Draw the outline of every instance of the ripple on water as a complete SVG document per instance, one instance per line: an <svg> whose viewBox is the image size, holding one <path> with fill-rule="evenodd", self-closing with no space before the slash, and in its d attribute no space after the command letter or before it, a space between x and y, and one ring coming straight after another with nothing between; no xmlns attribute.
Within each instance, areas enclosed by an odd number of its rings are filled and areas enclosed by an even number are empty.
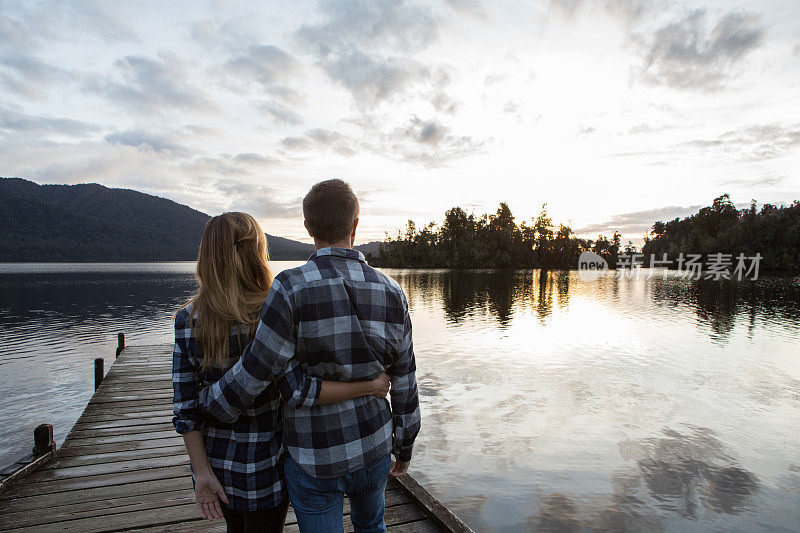
<svg viewBox="0 0 800 533"><path fill-rule="evenodd" d="M798 278L766 278L750 284L691 282L670 274L665 278L626 280L610 275L590 283L581 282L575 273L387 270L407 292L412 314L423 425L412 467L417 478L477 530L515 531L538 530L722 530L791 529L800 519L796 445L800 438L800 371L797 366L800 294ZM194 289L191 263L176 265L105 265L0 267L0 374L4 378L6 401L0 404L0 465L26 452L26 437L39 422L52 422L62 439L92 395L92 358L113 359L117 332L125 331L129 344L171 343L173 314Z"/></svg>

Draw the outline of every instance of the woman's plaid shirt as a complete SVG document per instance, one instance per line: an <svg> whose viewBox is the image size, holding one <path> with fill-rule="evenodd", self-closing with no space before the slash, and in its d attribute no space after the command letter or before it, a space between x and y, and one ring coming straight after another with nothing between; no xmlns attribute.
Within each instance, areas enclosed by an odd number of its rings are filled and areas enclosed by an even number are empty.
<svg viewBox="0 0 800 533"><path fill-rule="evenodd" d="M219 379L238 358L248 339L242 339L243 328L234 328L231 333L229 363L225 369L213 368L202 372L203 352L192 334L190 320L191 306L178 311L175 320L175 343L173 355L174 425L179 434L195 430L203 432L205 446L213 471L222 484L230 502L229 507L240 510L257 510L275 507L282 502L284 484L282 464L281 415L283 404L279 390L292 400L311 405L319 395L319 379L306 377L298 366L293 366L276 381L262 389L249 407L233 423L224 423L203 414L198 403L199 391Z"/></svg>
<svg viewBox="0 0 800 533"><path fill-rule="evenodd" d="M391 378L391 403L385 399L368 396L332 404L304 408L298 400L286 406L284 421L284 445L294 460L310 475L320 478L334 477L363 468L393 452L399 461L411 460L413 442L420 428L420 415L409 311L404 293L395 281L369 266L361 253L351 249L323 248L314 253L305 265L281 272L275 279L266 299L255 337L239 361L216 383L202 392L201 402L208 413L222 420L234 420L269 383L271 379L300 363L308 375L330 380L347 381L373 379L385 370Z"/></svg>

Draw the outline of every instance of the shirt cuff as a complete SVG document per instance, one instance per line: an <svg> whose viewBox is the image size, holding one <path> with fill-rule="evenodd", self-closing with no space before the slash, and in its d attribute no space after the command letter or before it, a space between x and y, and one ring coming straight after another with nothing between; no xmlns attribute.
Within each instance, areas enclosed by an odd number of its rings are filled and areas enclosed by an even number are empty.
<svg viewBox="0 0 800 533"><path fill-rule="evenodd" d="M322 380L319 378L310 376L308 377L309 383L309 388L306 394L303 398L301 406L307 408L313 407L316 403L321 393L322 384Z"/></svg>
<svg viewBox="0 0 800 533"><path fill-rule="evenodd" d="M395 446L393 452L394 455L397 461L404 462L409 462L412 457L412 453L413 445L406 446Z"/></svg>
<svg viewBox="0 0 800 533"><path fill-rule="evenodd" d="M173 424L177 433L182 435L191 431L200 431L203 427L203 423L201 422L188 419L180 419L174 416L173 420Z"/></svg>

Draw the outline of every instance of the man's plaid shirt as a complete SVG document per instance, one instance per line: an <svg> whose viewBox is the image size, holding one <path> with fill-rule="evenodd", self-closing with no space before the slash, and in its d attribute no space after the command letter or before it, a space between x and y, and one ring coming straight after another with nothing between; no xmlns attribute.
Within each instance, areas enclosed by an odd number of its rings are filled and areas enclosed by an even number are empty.
<svg viewBox="0 0 800 533"><path fill-rule="evenodd" d="M283 450L281 440L281 413L283 408L282 395L290 402L309 405L319 396L319 380L304 375L299 365L290 365L278 379L262 389L243 413L232 423L221 422L205 415L200 408L198 398L200 390L221 378L225 371L233 365L249 339L244 337L245 330L241 327L232 328L230 340L230 357L225 368L202 369L203 351L192 334L190 317L193 309L189 306L178 312L175 318L175 343L173 357L174 426L179 434L195 430L203 432L205 446L213 471L222 484L232 509L255 511L274 507L282 503L284 482L282 465L280 461Z"/></svg>
<svg viewBox="0 0 800 533"><path fill-rule="evenodd" d="M310 475L320 478L334 477L363 468L392 452L400 462L411 460L413 442L421 426L410 318L405 294L395 281L369 266L360 252L341 248L324 248L315 252L305 265L281 272L275 279L266 299L254 340L231 370L201 394L202 405L209 414L221 420L233 421L273 379L299 363L307 375L329 380L348 381L374 379L384 370L391 378L391 403L385 399L368 396L333 404L314 406L311 398L289 402L285 408L283 443L293 459Z"/></svg>

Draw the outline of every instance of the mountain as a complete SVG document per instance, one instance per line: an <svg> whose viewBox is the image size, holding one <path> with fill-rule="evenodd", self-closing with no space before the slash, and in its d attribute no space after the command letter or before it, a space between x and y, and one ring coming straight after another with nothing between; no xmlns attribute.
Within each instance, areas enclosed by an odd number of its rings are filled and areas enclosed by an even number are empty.
<svg viewBox="0 0 800 533"><path fill-rule="evenodd" d="M17 178L0 178L0 218L2 225L0 236L0 261L167 261L196 259L198 245L209 215L173 201L132 190L107 188L98 184L58 185L43 185ZM313 245L267 234L271 260L305 260L314 250ZM367 243L364 253L377 248L377 243Z"/></svg>

